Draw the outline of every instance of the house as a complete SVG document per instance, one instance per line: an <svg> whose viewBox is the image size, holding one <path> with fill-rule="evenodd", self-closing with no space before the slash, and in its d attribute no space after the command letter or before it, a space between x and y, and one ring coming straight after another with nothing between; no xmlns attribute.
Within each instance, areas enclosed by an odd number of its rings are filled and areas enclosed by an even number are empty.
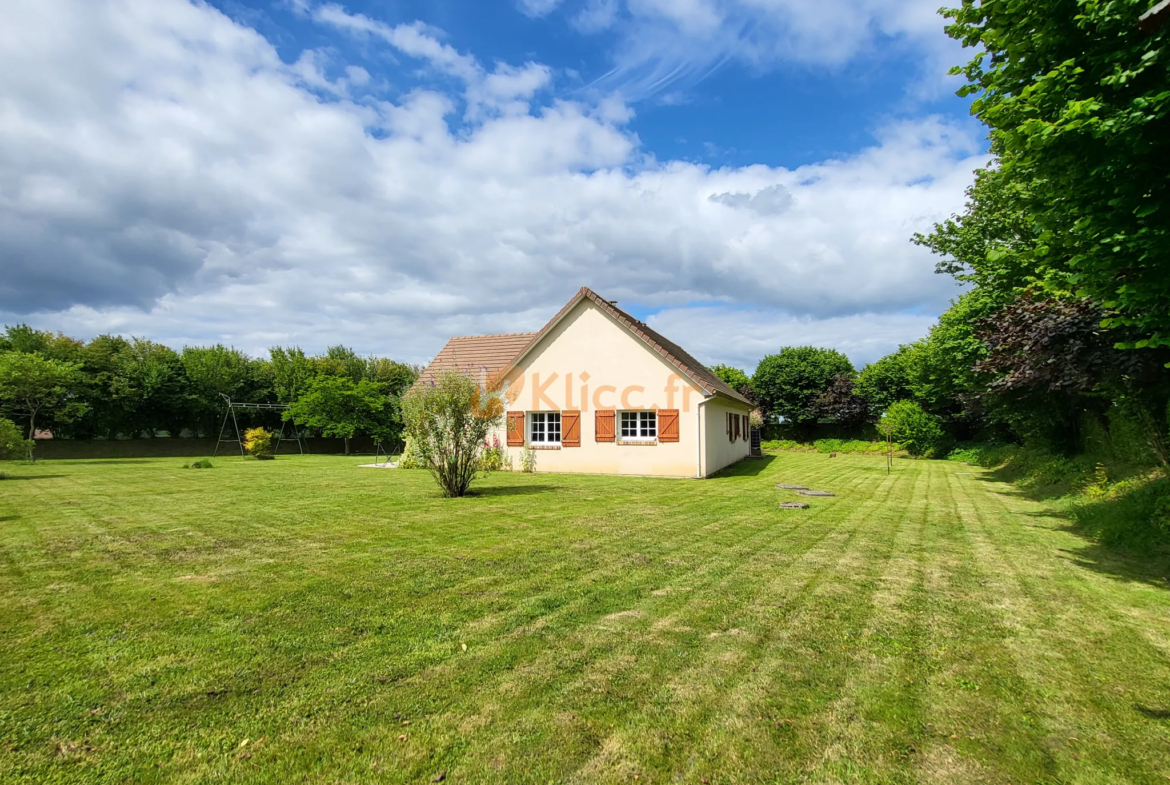
<svg viewBox="0 0 1170 785"><path fill-rule="evenodd" d="M536 471L702 478L749 456L751 403L677 345L586 287L581 289L539 332L452 338L415 382L424 385L442 371L459 370L476 375L484 385L503 390L508 412L496 436L507 445L514 465L522 448L534 450Z"/></svg>

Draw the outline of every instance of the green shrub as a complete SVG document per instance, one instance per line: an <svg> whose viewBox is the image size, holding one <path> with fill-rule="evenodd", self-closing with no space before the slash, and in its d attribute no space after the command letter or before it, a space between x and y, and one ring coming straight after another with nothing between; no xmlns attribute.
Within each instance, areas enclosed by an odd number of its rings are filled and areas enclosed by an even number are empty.
<svg viewBox="0 0 1170 785"><path fill-rule="evenodd" d="M35 443L24 438L18 427L8 419L0 418L0 460L16 460L30 457Z"/></svg>
<svg viewBox="0 0 1170 785"><path fill-rule="evenodd" d="M184 469L210 469L214 467L210 459L203 459L183 466Z"/></svg>
<svg viewBox="0 0 1170 785"><path fill-rule="evenodd" d="M260 460L272 459L274 455L273 434L265 428L253 428L246 431L244 435L244 447L251 455Z"/></svg>
<svg viewBox="0 0 1170 785"><path fill-rule="evenodd" d="M946 456L946 460L960 462L985 468L996 468L1003 465L1019 453L1020 449L1017 445L1007 445L995 443L963 443L953 447Z"/></svg>
<svg viewBox="0 0 1170 785"><path fill-rule="evenodd" d="M417 469L424 468L419 452L415 447L415 443L411 438L407 437L403 451L398 461L398 468L403 469Z"/></svg>
<svg viewBox="0 0 1170 785"><path fill-rule="evenodd" d="M781 451L800 452L816 452L826 454L832 453L869 454L877 455L884 454L887 448L886 442L880 441L829 439L820 439L811 444L790 440L774 440L761 443L762 449L773 452ZM902 451L902 445L895 443L894 447L895 451Z"/></svg>
<svg viewBox="0 0 1170 785"><path fill-rule="evenodd" d="M1082 531L1104 544L1142 551L1165 550L1170 544L1170 480L1159 472L1153 474L1116 483L1108 487L1104 494L1085 495L1070 504L1070 515Z"/></svg>
<svg viewBox="0 0 1170 785"><path fill-rule="evenodd" d="M893 404L887 409L878 425L879 432L902 444L905 450L915 457L929 457L945 454L944 443L944 434L937 417L924 411L921 406L912 401L904 400Z"/></svg>

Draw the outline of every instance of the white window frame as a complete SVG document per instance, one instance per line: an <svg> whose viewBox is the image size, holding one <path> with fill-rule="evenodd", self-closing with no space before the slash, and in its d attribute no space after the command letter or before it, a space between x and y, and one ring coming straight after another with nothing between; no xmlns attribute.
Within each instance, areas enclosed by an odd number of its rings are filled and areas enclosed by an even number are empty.
<svg viewBox="0 0 1170 785"><path fill-rule="evenodd" d="M658 419L656 410L627 410L617 412L616 432L618 442L631 442L648 443L657 442L659 431ZM638 435L626 435L627 430L631 430L627 425L628 418L634 421L633 431ZM647 428L645 423L650 423L651 427ZM646 433L652 429L652 434Z"/></svg>
<svg viewBox="0 0 1170 785"><path fill-rule="evenodd" d="M561 412L529 412L527 416L528 444L535 447L561 447L562 429L562 423ZM555 424L556 440L545 440L546 436L551 435L549 426ZM540 436L540 441L535 437Z"/></svg>

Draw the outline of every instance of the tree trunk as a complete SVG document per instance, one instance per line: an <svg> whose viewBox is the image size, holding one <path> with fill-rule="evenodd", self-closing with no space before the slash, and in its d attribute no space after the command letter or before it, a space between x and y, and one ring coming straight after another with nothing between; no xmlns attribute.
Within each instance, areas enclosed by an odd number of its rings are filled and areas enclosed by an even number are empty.
<svg viewBox="0 0 1170 785"><path fill-rule="evenodd" d="M29 439L30 441L28 455L30 462L35 462L34 446L35 432L35 419L37 410L30 407L30 422Z"/></svg>
<svg viewBox="0 0 1170 785"><path fill-rule="evenodd" d="M347 457L350 453L349 438L344 436L344 446L345 454Z"/></svg>

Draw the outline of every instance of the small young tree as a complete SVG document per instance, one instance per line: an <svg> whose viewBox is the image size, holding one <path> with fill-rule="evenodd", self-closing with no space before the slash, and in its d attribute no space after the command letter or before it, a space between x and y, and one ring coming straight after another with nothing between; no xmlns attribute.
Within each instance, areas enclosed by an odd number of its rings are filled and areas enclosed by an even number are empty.
<svg viewBox="0 0 1170 785"><path fill-rule="evenodd" d="M911 455L922 456L936 450L942 442L944 434L937 418L925 411L916 402L904 400L892 404L883 415L878 424L878 430L885 436L901 443Z"/></svg>
<svg viewBox="0 0 1170 785"><path fill-rule="evenodd" d="M251 455L260 460L269 460L274 458L273 433L264 428L258 427L247 430L244 435L244 447Z"/></svg>
<svg viewBox="0 0 1170 785"><path fill-rule="evenodd" d="M424 467L430 471L445 497L463 497L475 478L486 437L502 421L504 405L498 397L483 395L479 387L470 376L454 371L439 375L433 383L414 388L403 398L403 412L407 434Z"/></svg>

